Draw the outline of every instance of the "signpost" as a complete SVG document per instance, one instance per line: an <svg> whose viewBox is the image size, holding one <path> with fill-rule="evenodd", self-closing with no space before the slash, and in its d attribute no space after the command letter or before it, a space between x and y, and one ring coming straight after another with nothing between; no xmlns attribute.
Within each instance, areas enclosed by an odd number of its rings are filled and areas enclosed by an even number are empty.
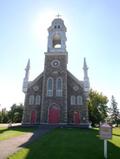
<svg viewBox="0 0 120 159"><path fill-rule="evenodd" d="M112 137L112 127L110 126L106 123L102 124L100 126L100 138L104 140L104 158L107 159L107 139L111 139Z"/></svg>

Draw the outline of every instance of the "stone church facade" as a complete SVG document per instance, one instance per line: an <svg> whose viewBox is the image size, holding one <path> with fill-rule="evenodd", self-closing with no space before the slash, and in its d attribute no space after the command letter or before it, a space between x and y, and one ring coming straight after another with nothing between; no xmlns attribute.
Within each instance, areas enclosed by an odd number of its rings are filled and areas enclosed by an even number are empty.
<svg viewBox="0 0 120 159"><path fill-rule="evenodd" d="M68 53L66 50L66 27L62 19L58 17L52 21L51 25L48 29L48 37L47 52L45 54L44 71L36 78L32 81L29 81L30 60L29 60L25 70L26 71L25 76L23 82L23 91L25 94L24 110L23 119L23 124L59 124L57 125L66 124L72 124L87 127L89 126L88 113L87 103L89 91L89 83L88 72L87 74L88 69L85 58L83 68L84 77L83 81L78 80L74 75L67 70L68 57Z"/></svg>

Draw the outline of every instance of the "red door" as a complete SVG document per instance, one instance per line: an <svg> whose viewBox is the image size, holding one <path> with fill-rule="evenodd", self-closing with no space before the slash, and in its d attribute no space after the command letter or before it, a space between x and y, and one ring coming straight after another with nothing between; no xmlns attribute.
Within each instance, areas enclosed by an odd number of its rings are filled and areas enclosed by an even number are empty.
<svg viewBox="0 0 120 159"><path fill-rule="evenodd" d="M73 116L73 120L75 124L79 124L80 122L80 113L78 112L74 112Z"/></svg>
<svg viewBox="0 0 120 159"><path fill-rule="evenodd" d="M59 108L55 107L53 107L49 109L49 120L48 118L49 123L59 123L60 119L60 112Z"/></svg>
<svg viewBox="0 0 120 159"><path fill-rule="evenodd" d="M31 124L35 124L36 122L36 113L37 112L33 111L31 113Z"/></svg>

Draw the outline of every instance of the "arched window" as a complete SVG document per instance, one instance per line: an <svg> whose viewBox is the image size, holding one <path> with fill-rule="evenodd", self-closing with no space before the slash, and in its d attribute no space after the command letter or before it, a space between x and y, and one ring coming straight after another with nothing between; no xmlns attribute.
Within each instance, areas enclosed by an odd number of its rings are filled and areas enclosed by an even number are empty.
<svg viewBox="0 0 120 159"><path fill-rule="evenodd" d="M35 101L35 105L40 105L41 97L40 95L37 95Z"/></svg>
<svg viewBox="0 0 120 159"><path fill-rule="evenodd" d="M83 103L82 96L77 96L77 105L82 105Z"/></svg>
<svg viewBox="0 0 120 159"><path fill-rule="evenodd" d="M58 25L58 29L60 29L60 25Z"/></svg>
<svg viewBox="0 0 120 159"><path fill-rule="evenodd" d="M34 95L30 95L29 98L29 105L33 105L34 103Z"/></svg>
<svg viewBox="0 0 120 159"><path fill-rule="evenodd" d="M63 81L62 83L62 77L61 79L60 77L56 79L56 96L60 96L58 97L62 96L62 87L63 83L62 85Z"/></svg>
<svg viewBox="0 0 120 159"><path fill-rule="evenodd" d="M49 77L51 78L48 78L47 83L47 96L53 96L53 78Z"/></svg>
<svg viewBox="0 0 120 159"><path fill-rule="evenodd" d="M76 100L75 96L72 95L71 98L71 105L75 105L76 104Z"/></svg>
<svg viewBox="0 0 120 159"><path fill-rule="evenodd" d="M53 48L61 48L61 39L60 35L56 33L53 37Z"/></svg>

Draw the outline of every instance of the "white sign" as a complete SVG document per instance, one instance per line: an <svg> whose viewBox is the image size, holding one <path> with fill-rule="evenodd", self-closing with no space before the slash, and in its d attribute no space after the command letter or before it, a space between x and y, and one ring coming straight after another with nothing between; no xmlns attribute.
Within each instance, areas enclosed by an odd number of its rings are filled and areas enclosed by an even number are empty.
<svg viewBox="0 0 120 159"><path fill-rule="evenodd" d="M112 137L112 127L106 123L102 124L100 126L100 138L103 139L104 139L104 158L107 159L107 139L111 139Z"/></svg>
<svg viewBox="0 0 120 159"><path fill-rule="evenodd" d="M103 139L111 139L112 137L112 127L106 123L105 123L101 125L100 128L100 138Z"/></svg>

